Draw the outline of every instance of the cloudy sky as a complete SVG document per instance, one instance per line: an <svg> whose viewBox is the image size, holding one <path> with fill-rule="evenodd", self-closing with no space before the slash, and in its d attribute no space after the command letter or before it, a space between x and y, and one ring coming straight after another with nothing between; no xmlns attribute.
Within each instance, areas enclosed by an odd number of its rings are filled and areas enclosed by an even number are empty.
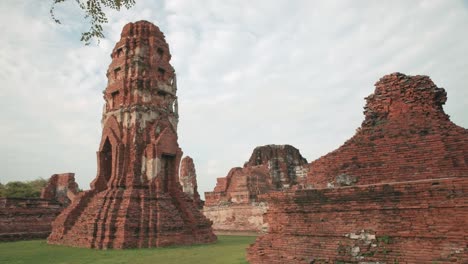
<svg viewBox="0 0 468 264"><path fill-rule="evenodd" d="M374 83L382 76L396 71L411 75L429 75L436 84L448 91L448 100L444 108L454 122L463 127L468 128L468 1L445 0L433 1L379 1L219 0L137 0L137 5L129 11L109 12L109 22L105 27L106 39L86 47L79 41L80 33L88 28L74 0L57 6L57 17L62 20L62 25L55 24L49 17L50 0L1 0L0 5L0 124L0 182L46 178L55 173L74 172L81 188L86 189L96 174L96 154L101 132L100 120L103 102L102 92L106 84L105 72L110 62L110 53L125 23L144 19L156 23L165 34L173 56L172 63L178 75L179 116L179 143L186 154L195 159L200 193L212 190L218 177L225 176L231 167L242 166L256 146L268 144L290 144L298 148L307 160L311 161L335 149L354 134L363 119L364 97L372 93Z"/></svg>

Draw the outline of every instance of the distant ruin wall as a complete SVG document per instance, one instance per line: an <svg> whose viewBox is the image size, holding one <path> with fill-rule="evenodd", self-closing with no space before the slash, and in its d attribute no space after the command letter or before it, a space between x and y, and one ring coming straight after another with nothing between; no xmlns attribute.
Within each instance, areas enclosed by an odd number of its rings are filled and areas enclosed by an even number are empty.
<svg viewBox="0 0 468 264"><path fill-rule="evenodd" d="M203 212L206 217L213 221L213 229L218 233L234 234L237 233L264 233L269 226L263 222L263 215L267 209L267 205L264 203L252 203L250 204L229 204L206 207Z"/></svg>
<svg viewBox="0 0 468 264"><path fill-rule="evenodd" d="M51 233L51 223L63 208L59 203L50 200L33 198L32 199L22 198L0 198L0 241L9 241L45 238Z"/></svg>
<svg viewBox="0 0 468 264"><path fill-rule="evenodd" d="M468 203L468 178L452 178L338 188L306 190L265 194L262 198L269 200L269 209L264 218L269 224L269 234L260 237L248 250L248 260L252 263L439 263L468 263Z"/></svg>
<svg viewBox="0 0 468 264"><path fill-rule="evenodd" d="M203 212L213 223L213 229L219 233L235 233L252 232L261 233L265 232L267 225L263 221L262 215L266 210L267 204L258 202L257 196L268 192L288 189L296 185L298 181L303 181L307 174L308 168L307 160L303 158L298 149L289 145L266 145L257 147L253 150L252 155L242 168L238 167L232 168L229 172L226 177L217 178L217 184L212 192L205 192L205 204Z"/></svg>
<svg viewBox="0 0 468 264"><path fill-rule="evenodd" d="M248 160L243 167L235 167L230 170L226 177L217 178L217 184L212 192L205 192L205 206L214 206L223 203L246 204L257 201L257 195L276 190L288 189L292 186L296 185L299 181L303 181L307 174L308 168L307 160L303 158L298 149L290 145L267 145L256 147Z"/></svg>

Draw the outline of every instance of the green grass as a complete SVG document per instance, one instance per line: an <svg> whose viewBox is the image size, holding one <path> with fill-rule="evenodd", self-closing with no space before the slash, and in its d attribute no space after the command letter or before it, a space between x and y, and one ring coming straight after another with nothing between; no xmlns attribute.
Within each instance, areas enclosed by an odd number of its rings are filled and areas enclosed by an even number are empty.
<svg viewBox="0 0 468 264"><path fill-rule="evenodd" d="M136 264L147 263L175 264L194 263L209 263L232 264L246 263L245 256L245 250L248 245L254 242L255 237L249 236L218 236L218 240L215 244L173 247L163 248L141 249L113 250L100 250L79 248L75 248L53 245L48 245L45 240L38 240L0 243L0 263L16 264L35 263L33 264L45 263L49 264L96 263L107 263L111 264L128 263Z"/></svg>

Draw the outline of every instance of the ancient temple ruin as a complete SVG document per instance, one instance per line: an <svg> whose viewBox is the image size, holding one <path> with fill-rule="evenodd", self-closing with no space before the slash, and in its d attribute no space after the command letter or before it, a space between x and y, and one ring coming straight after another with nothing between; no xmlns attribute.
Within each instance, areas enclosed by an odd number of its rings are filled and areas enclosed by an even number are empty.
<svg viewBox="0 0 468 264"><path fill-rule="evenodd" d="M252 263L465 263L468 258L468 181L468 130L453 124L441 106L446 102L446 91L436 86L427 76L407 76L398 72L383 77L376 84L375 92L367 98L364 121L354 136L336 150L310 163L308 174L300 184L302 190L269 193L259 198L268 202L269 209L264 218L269 225L268 234L260 237L248 250L248 260Z"/></svg>
<svg viewBox="0 0 468 264"><path fill-rule="evenodd" d="M468 168L468 153L467 130L451 122L448 115L443 111L443 106L448 98L444 88L439 88L426 76L409 76L399 73L383 76L376 84L375 92L366 98L367 103L364 109L365 120L354 136L348 140L338 149L311 163L306 183L317 187L358 185L463 176L467 176Z"/></svg>
<svg viewBox="0 0 468 264"><path fill-rule="evenodd" d="M267 227L263 220L263 215L267 209L267 204L258 200L258 195L274 191L286 190L294 186L299 182L304 180L307 175L308 168L307 160L303 158L298 149L289 145L266 145L255 148L250 158L244 165L244 167L236 167L231 169L226 177L218 178L216 186L212 192L205 192L205 196L206 200L203 212L213 223L214 230L221 233L240 233L251 232L258 233L266 231Z"/></svg>
<svg viewBox="0 0 468 264"><path fill-rule="evenodd" d="M195 207L191 198L183 192L178 179L178 174L182 153L177 141L177 129L178 117L176 92L177 88L175 72L170 63L171 55L163 33L154 25L146 21L127 24L123 29L120 40L115 46L111 55L112 61L107 72L108 84L104 92L105 105L103 110L102 121L103 128L101 142L97 153L98 169L96 178L91 184L91 190L79 194L68 208L54 220L52 233L48 239L48 243L93 248L138 248L213 242L216 238L211 229L211 222Z"/></svg>

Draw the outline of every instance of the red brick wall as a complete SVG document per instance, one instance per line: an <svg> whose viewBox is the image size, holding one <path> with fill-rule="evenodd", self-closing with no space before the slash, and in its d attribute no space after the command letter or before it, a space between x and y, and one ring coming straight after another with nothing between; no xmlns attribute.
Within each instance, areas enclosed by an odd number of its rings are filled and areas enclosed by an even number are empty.
<svg viewBox="0 0 468 264"><path fill-rule="evenodd" d="M260 237L248 250L248 258L251 263L378 263L461 263L468 263L468 257L468 178L452 178L429 180L328 189L303 190L294 192L268 194L264 196L269 202L269 209L264 218L270 224L269 234Z"/></svg>
<svg viewBox="0 0 468 264"><path fill-rule="evenodd" d="M51 223L62 210L61 204L54 201L43 199L13 198L0 198L0 241L7 241L22 240L42 238L46 238L51 233Z"/></svg>

